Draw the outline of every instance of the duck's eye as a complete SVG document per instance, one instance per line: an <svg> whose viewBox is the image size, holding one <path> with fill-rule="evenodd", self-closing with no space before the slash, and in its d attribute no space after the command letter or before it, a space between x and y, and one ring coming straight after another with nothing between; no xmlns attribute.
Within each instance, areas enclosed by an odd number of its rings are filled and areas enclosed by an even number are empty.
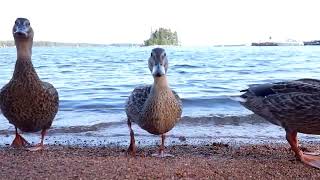
<svg viewBox="0 0 320 180"><path fill-rule="evenodd" d="M28 25L26 26L30 26L30 22L25 23Z"/></svg>
<svg viewBox="0 0 320 180"><path fill-rule="evenodd" d="M15 25L19 24L18 23L18 21L15 21Z"/></svg>
<svg viewBox="0 0 320 180"><path fill-rule="evenodd" d="M164 57L166 57L166 53L164 53Z"/></svg>
<svg viewBox="0 0 320 180"><path fill-rule="evenodd" d="M150 56L152 57L153 56L152 52Z"/></svg>

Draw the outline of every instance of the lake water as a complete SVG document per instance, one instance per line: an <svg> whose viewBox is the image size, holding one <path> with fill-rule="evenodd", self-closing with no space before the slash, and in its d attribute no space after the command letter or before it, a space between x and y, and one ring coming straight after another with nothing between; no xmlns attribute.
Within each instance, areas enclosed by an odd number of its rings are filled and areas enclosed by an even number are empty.
<svg viewBox="0 0 320 180"><path fill-rule="evenodd" d="M179 94L183 102L183 116L188 117L167 134L174 139L183 136L189 139L195 138L216 141L223 139L227 141L239 140L267 140L271 137L280 140L284 139L284 130L265 121L245 121L246 117L252 113L244 108L237 102L230 100L229 96L239 95L239 90L246 88L248 84L254 84L301 78L320 78L320 47L314 46L270 47L165 47L169 61L168 77L170 86ZM124 105L129 94L137 85L150 84L154 81L148 69L147 63L152 47L82 47L78 48L66 47L33 47L33 63L40 78L51 83L57 88L60 98L60 108L47 139L49 143L62 141L66 143L88 142L101 143L127 143L128 135ZM0 87L4 86L8 82L12 75L16 58L16 48L0 48ZM14 127L0 114L0 134L3 144L8 144L13 138ZM137 136L147 140L155 137L134 126ZM38 138L38 135L27 134L28 138ZM68 137L77 137L75 141L70 142ZM313 136L303 136L306 140L313 139Z"/></svg>

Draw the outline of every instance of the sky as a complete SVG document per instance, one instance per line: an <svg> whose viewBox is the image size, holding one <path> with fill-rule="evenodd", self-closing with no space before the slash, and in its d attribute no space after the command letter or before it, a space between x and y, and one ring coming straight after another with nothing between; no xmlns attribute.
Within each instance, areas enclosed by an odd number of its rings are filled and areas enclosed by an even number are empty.
<svg viewBox="0 0 320 180"><path fill-rule="evenodd" d="M265 41L271 36L273 40L280 41L287 39L305 40L320 39L320 27L318 11L320 6L320 1L316 0L53 0L1 0L0 5L0 40L13 40L11 32L16 17L24 17L29 19L35 32L34 40L65 42L110 44L111 43L140 43L149 38L151 30L162 27L177 31L179 39L182 45L191 45L232 44L249 43L253 41Z"/></svg>

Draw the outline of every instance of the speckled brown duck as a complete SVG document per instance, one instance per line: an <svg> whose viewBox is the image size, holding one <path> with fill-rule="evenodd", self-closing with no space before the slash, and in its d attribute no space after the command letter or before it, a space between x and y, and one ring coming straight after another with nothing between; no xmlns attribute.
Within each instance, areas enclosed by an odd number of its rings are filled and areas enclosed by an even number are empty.
<svg viewBox="0 0 320 180"><path fill-rule="evenodd" d="M295 81L281 82L268 84L254 85L250 86L249 89L244 90L241 92L245 92L241 97L241 104L250 110L276 125L281 126L286 130L286 138L295 154L301 161L316 168L320 168L320 157L313 153L302 152L299 148L298 145L297 133L314 134L320 135L320 80L310 79L300 79Z"/></svg>
<svg viewBox="0 0 320 180"><path fill-rule="evenodd" d="M164 153L164 147L165 133L171 130L180 119L182 112L182 104L180 99L176 92L173 91L169 86L166 74L168 67L168 61L165 50L161 48L156 48L152 50L151 55L148 61L148 65L154 79L153 85L142 86L135 88L129 97L126 106L126 112L128 119L127 123L129 128L131 137L130 144L128 151L131 155L135 155L136 149L133 129L131 126L131 122L135 122L143 129L154 135L161 135L161 144L159 149L159 153L154 155L159 157L172 156L172 155Z"/></svg>
<svg viewBox="0 0 320 180"><path fill-rule="evenodd" d="M41 131L41 142L35 146L27 149L34 151L43 149L43 142L47 129L49 129L58 110L59 102L58 93L56 89L49 83L41 81L34 68L31 60L33 37L34 33L31 27L28 19L22 18L17 18L13 27L13 35L17 51L17 59L13 75L10 81L1 89L0 96L0 107L3 114L9 121L9 122L15 126L16 136L12 143L12 147L26 147L29 143L18 133L18 129L24 132L36 132Z"/></svg>

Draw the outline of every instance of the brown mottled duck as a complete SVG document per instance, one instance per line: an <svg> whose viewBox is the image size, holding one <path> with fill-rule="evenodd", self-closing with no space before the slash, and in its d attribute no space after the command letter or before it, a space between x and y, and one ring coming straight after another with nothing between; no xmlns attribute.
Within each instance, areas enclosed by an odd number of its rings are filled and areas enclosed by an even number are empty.
<svg viewBox="0 0 320 180"><path fill-rule="evenodd" d="M17 51L17 58L12 78L1 90L0 95L0 107L3 114L8 120L9 122L15 126L16 136L12 143L12 146L17 148L26 147L30 144L18 133L18 129L24 132L37 132L41 130L41 142L35 146L27 148L31 151L40 150L44 148L43 143L46 132L49 129L58 110L59 102L58 93L54 86L49 83L41 81L36 72L33 66L31 59L33 39L34 32L30 25L29 20L24 18L17 18L13 27L13 35Z"/></svg>
<svg viewBox="0 0 320 180"><path fill-rule="evenodd" d="M320 135L320 80L310 79L298 79L300 80L257 85L252 85L247 89L240 92L246 92L241 97L241 104L250 110L276 125L283 127L286 132L286 138L297 158L303 162L313 167L320 168L320 158L314 153L303 152L299 149L298 144L297 133L314 134Z"/></svg>
<svg viewBox="0 0 320 180"><path fill-rule="evenodd" d="M135 157L136 149L133 129L132 129L131 125L131 121L137 123L141 128L152 134L157 135L161 135L161 144L159 149L159 153L154 154L154 156L161 157L172 156L172 155L164 153L164 147L165 133L171 130L180 119L182 112L182 104L180 99L176 92L172 90L169 86L167 77L168 61L165 50L161 48L156 48L152 50L151 55L148 61L148 66L154 79L154 83L151 85L136 87L131 94L128 99L126 106L126 112L128 119L127 123L130 131L130 145L127 152Z"/></svg>

